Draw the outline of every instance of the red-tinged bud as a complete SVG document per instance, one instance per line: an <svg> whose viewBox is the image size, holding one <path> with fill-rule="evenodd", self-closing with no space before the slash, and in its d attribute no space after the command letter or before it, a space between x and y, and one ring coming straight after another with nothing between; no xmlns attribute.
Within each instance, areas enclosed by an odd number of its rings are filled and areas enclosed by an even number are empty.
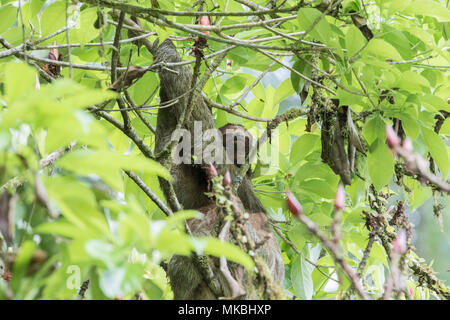
<svg viewBox="0 0 450 320"><path fill-rule="evenodd" d="M200 25L207 26L211 25L210 24L210 21L209 16L201 16L200 19Z"/></svg>
<svg viewBox="0 0 450 320"><path fill-rule="evenodd" d="M57 58L54 53L53 54L50 50L48 57L50 60L57 60Z"/></svg>
<svg viewBox="0 0 450 320"><path fill-rule="evenodd" d="M414 292L413 288L409 288L410 294L413 298L414 296Z"/></svg>
<svg viewBox="0 0 450 320"><path fill-rule="evenodd" d="M48 56L50 60L59 60L59 56L60 56L58 48L53 48L49 50L49 56ZM56 46L57 44L56 39L53 44L54 45Z"/></svg>
<svg viewBox="0 0 450 320"><path fill-rule="evenodd" d="M450 104L450 98L448 98L447 103Z"/></svg>
<svg viewBox="0 0 450 320"><path fill-rule="evenodd" d="M400 254L404 254L407 250L407 244L406 233L405 229L401 229L398 234L396 238L393 241L393 246L394 250Z"/></svg>
<svg viewBox="0 0 450 320"><path fill-rule="evenodd" d="M345 190L343 185L341 184L339 184L335 198L335 208L338 210L343 210L345 206Z"/></svg>
<svg viewBox="0 0 450 320"><path fill-rule="evenodd" d="M210 163L209 166L209 172L210 176L216 177L217 176L218 176L217 170L216 169L212 163Z"/></svg>
<svg viewBox="0 0 450 320"><path fill-rule="evenodd" d="M294 215L297 216L303 213L301 205L294 195L289 191L286 192L287 198L287 203L289 211Z"/></svg>
<svg viewBox="0 0 450 320"><path fill-rule="evenodd" d="M210 26L210 20L208 16L201 16L200 19L200 25L205 26ZM209 34L211 32L207 30L202 30L204 31L200 31L205 34Z"/></svg>
<svg viewBox="0 0 450 320"><path fill-rule="evenodd" d="M412 142L410 138L406 138L403 142L402 147L405 151L411 152L413 151L413 147Z"/></svg>
<svg viewBox="0 0 450 320"><path fill-rule="evenodd" d="M226 63L228 67L232 67L232 60L231 59L227 59L226 62Z"/></svg>
<svg viewBox="0 0 450 320"><path fill-rule="evenodd" d="M231 178L229 170L227 169L224 176L223 181L223 185L228 186L231 184Z"/></svg>
<svg viewBox="0 0 450 320"><path fill-rule="evenodd" d="M390 148L393 148L400 144L400 139L392 127L387 124L386 125L386 133L387 143Z"/></svg>
<svg viewBox="0 0 450 320"><path fill-rule="evenodd" d="M4 280L9 282L10 281L12 280L12 273L8 271L4 271L3 278Z"/></svg>

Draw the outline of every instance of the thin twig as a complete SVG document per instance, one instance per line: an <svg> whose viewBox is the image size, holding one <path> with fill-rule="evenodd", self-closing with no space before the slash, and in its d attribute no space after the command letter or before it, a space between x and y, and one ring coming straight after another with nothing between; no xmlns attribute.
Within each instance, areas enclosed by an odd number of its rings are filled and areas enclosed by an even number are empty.
<svg viewBox="0 0 450 320"><path fill-rule="evenodd" d="M120 14L118 23L115 34L113 48L111 60L111 83L113 83L116 81L117 77L116 69L119 64L120 56L120 44L121 32L124 19L126 13L122 11Z"/></svg>
<svg viewBox="0 0 450 320"><path fill-rule="evenodd" d="M39 163L41 168L44 168L52 164L62 156L66 153L73 149L74 145L75 147L76 142L72 142L66 147L51 153L45 157L46 158L41 159Z"/></svg>
<svg viewBox="0 0 450 320"><path fill-rule="evenodd" d="M234 299L241 296L245 295L245 292L238 282L233 278L230 271L228 267L226 258L222 255L220 258L220 270L227 281L231 290L231 297L224 297L218 298L223 300L226 299ZM231 220L227 220L220 233L218 237L221 242L224 242L229 232L231 224Z"/></svg>
<svg viewBox="0 0 450 320"><path fill-rule="evenodd" d="M67 26L66 35L67 48L69 67L69 78L72 79L72 65L71 67L72 62L71 51L70 38L69 25L68 27L69 15L68 11L69 5L69 1L67 0L65 1L66 5L65 11L66 17L66 28Z"/></svg>
<svg viewBox="0 0 450 320"><path fill-rule="evenodd" d="M324 267L325 268L331 268L327 266L322 266L315 263L308 258L304 256L303 257L306 261L312 265L323 275L330 280L332 280L338 283L340 282L338 281L320 269L320 268ZM283 235L281 231L279 231L277 226L273 226L275 231L280 237L284 241L294 250L294 252L300 256L302 256L301 252L297 249L295 245Z"/></svg>
<svg viewBox="0 0 450 320"><path fill-rule="evenodd" d="M212 16L218 16L223 17L232 16L236 17L259 16L276 13L296 13L303 4L302 0L296 5L292 7L283 8L265 9L253 11L236 11L232 12L208 11L175 11L152 8L145 8L111 0L100 0L99 3L103 6L123 10L131 14L145 14L153 16L158 16L162 15L173 16L198 17L207 15ZM81 2L84 2L93 4L97 4L97 0L85 0Z"/></svg>
<svg viewBox="0 0 450 320"><path fill-rule="evenodd" d="M347 262L342 254L342 250L338 244L327 237L321 232L318 226L301 212L296 216L308 229L308 230L318 237L324 245L326 247L329 249L333 256L335 261L339 264L344 272L350 280L357 293L358 293L363 300L370 300L370 298L367 294L362 286L360 279Z"/></svg>
<svg viewBox="0 0 450 320"><path fill-rule="evenodd" d="M172 216L173 212L160 200L156 194L152 192L152 191L135 173L131 171L125 170L125 172L142 190L166 215L167 216Z"/></svg>
<svg viewBox="0 0 450 320"><path fill-rule="evenodd" d="M90 279L88 279L84 281L81 286L78 294L76 300L83 300L85 298L85 294L88 289L90 281Z"/></svg>

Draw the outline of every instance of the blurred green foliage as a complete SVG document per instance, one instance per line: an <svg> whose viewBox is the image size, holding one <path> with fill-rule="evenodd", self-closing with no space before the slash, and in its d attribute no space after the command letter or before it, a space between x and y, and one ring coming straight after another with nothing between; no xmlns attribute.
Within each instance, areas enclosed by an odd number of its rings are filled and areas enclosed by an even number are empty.
<svg viewBox="0 0 450 320"><path fill-rule="evenodd" d="M160 199L164 199L157 177L170 178L168 171L156 162L144 157L125 135L105 121L93 116L86 108L100 105L119 96L106 88L110 83L109 72L74 68L69 81L69 68L62 68L61 78L48 85L38 77L37 71L12 55L0 59L0 187L14 206L13 215L0 221L3 226L12 227L13 242L1 241L1 264L7 269L12 258L12 281L0 280L0 298L27 299L74 299L83 281L91 279L86 299L132 299L138 291L149 299L172 299L172 293L162 265L174 254L189 255L194 251L200 254L221 255L252 270L254 263L250 256L230 243L222 243L215 238L192 238L185 233L184 220L200 214L184 210L168 218L122 171L133 169ZM405 175L399 183L395 175L396 160L386 145L385 125L400 118L405 134L413 140L414 150L426 158L433 157L438 176L447 181L450 167L449 149L450 119L446 119L439 133L433 130L440 110L450 112L449 64L450 60L448 33L450 14L443 0L378 0L367 3L357 0L346 0L341 3L348 20L328 16L313 24L323 14L315 8L300 8L296 18L285 22L277 30L283 33L311 30L304 41L319 41L327 46L327 54L321 55L317 67L322 71L328 70L339 83L335 97L327 91L324 96L337 98L356 113L369 115L354 120L368 147L367 157L360 157L357 174L352 175L352 184L346 187L347 200L342 223L342 244L347 262L356 269L362 258L369 235L362 212L371 210L369 203L370 185L386 196L389 204L402 199L416 227L414 241L416 253L428 262L432 260L440 278L449 280L448 196L436 193L436 202L442 204L442 232L437 218L433 214L433 189ZM253 180L258 195L272 219L284 221L281 231L289 243L279 238L286 270L284 288L288 295L303 299L335 299L351 285L326 250L288 211L282 193L289 188L299 199L307 216L326 233L333 218L333 201L340 178L321 159L321 129L316 123L309 132L305 130L306 118L280 124L274 135L270 153L259 157ZM2 0L0 10L0 36L13 46L19 46L25 39L40 40L66 26L66 9L77 25L68 32L71 44L80 44L70 49L72 63L103 67L111 62L112 46L84 46L88 43L113 42L116 27L110 23L96 29L97 8L82 2L66 7L66 1L22 0L20 13L16 1ZM277 63L270 71L275 80L265 85L258 83L242 103L249 114L255 117L271 118L300 105L297 96L307 83L298 73L310 78L315 70L303 60L313 61L313 52L305 49L302 59L287 57L283 61L295 71L276 79L283 71ZM273 60L248 47L239 46L228 53L229 63L225 60L203 90L214 101L226 105L232 103ZM365 289L374 296L382 295L389 268L388 256L380 243L375 241L363 276ZM128 90L136 104L157 105L159 95L151 95L158 87L158 76L149 71ZM230 122L241 124L255 136L260 136L266 125L219 110L213 110L217 127ZM121 45L120 62L126 66L131 52L131 65L151 66L153 56L142 47L138 56L134 43L126 42ZM141 19L143 29L157 32L149 40L189 34ZM244 41L273 34L260 26L249 30L225 30L224 34ZM376 35L369 42L349 20L352 11L368 17L367 22ZM154 135L135 115L130 113L132 125L138 135L153 149ZM408 281L416 299L436 298L433 292L417 284L417 279L409 272ZM40 160L76 141L76 146L51 165L41 168ZM191 2L158 0L161 9L177 11L190 10ZM62 32L38 44L47 45L67 43L67 34ZM249 22L246 16L226 16L222 22L223 26ZM190 61L191 42L179 41L177 45L183 58ZM188 25L193 23L191 17L169 16L170 21ZM225 43L209 41L208 53L224 49ZM241 12L244 8L236 1L229 1L228 11ZM143 115L154 127L157 121L153 111ZM286 39L267 40L267 45L284 46ZM47 58L48 50L35 50L33 55ZM134 5L150 7L150 2L128 1ZM394 105L382 97L387 92L396 100ZM109 102L105 109L118 111L115 102ZM68 56L67 48L59 48L65 62ZM291 7L298 2L289 0L282 3ZM120 122L120 112L110 112ZM332 88L333 81L326 79L324 84ZM214 0L223 8L226 0ZM312 88L305 104L311 104ZM261 6L268 1L254 1ZM318 270L313 264L324 266Z"/></svg>

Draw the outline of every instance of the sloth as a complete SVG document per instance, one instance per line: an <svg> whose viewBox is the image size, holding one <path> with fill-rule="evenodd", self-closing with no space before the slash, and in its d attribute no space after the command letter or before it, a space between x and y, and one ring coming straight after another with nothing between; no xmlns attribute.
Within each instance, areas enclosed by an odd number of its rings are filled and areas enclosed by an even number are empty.
<svg viewBox="0 0 450 320"><path fill-rule="evenodd" d="M213 163L221 175L228 169L233 181L241 181L237 190L237 195L233 195L233 201L239 209L247 218L242 223L242 227L251 242L258 244L255 255L263 259L271 284L255 285L259 280L237 264L229 263L229 269L233 277L244 287L245 293L239 298L250 299L280 298L281 286L284 276L284 266L279 246L267 224L267 212L253 190L251 175L239 176L241 168L246 159L252 143L252 136L240 125L228 124L218 129L215 129L215 122L211 111L200 94L193 98L193 110L182 127L194 137L195 121L201 123L202 130L219 130L228 163ZM210 189L209 163L182 163L172 165L170 169L173 179L172 184L178 200L184 209L194 209L204 214L202 219L191 219L186 222L193 236L208 236L217 237L224 224L224 214L221 209L216 207L215 200L207 195ZM219 266L219 259L202 256L196 258L175 255L168 264L167 271L175 299L215 299L232 296L230 285ZM188 102L188 94L192 80L192 75L186 66L175 66L170 69L162 68L158 71L160 82L160 102L177 101L168 108L160 108L158 112L155 145L155 154L161 153L171 140L180 118ZM154 63L170 63L183 61L170 40L166 40L161 44L153 43ZM171 198L167 182L160 178L161 187L167 199ZM233 238L229 234L225 239L233 243Z"/></svg>
<svg viewBox="0 0 450 320"><path fill-rule="evenodd" d="M193 261L187 257L175 256L168 265L168 272L175 299L215 299L219 296L230 297L232 293L224 277L219 271L219 259L210 259L207 263L207 269L217 278L209 280L215 284L215 288L211 289L204 282L201 273ZM253 212L248 215L248 219L242 226L255 243L266 243L256 250L257 254L264 258L275 284L280 284L284 277L284 265L280 255L279 245L267 227L267 217L265 212L258 211L259 206L252 206L251 202L246 202L248 206L241 209ZM201 165L191 167L182 165L171 171L176 180L175 188L184 205L198 205L198 199L193 198L199 195L191 192L193 187L200 187L205 194L208 189L208 176ZM228 124L218 129L222 136L223 146L228 157L236 167L240 167L244 164L249 152L253 138L242 126L234 124ZM220 231L220 221L223 215L210 199L205 196L202 200L202 206L196 209L204 214L203 219L190 219L187 223L192 233L198 236L216 236ZM238 265L234 277L243 283L248 281L242 268ZM197 184L178 183L182 179L186 179L186 174L191 174L192 181L196 180ZM258 298L258 293L249 293L248 298ZM251 180L250 169L244 179ZM184 175L181 179L180 175Z"/></svg>

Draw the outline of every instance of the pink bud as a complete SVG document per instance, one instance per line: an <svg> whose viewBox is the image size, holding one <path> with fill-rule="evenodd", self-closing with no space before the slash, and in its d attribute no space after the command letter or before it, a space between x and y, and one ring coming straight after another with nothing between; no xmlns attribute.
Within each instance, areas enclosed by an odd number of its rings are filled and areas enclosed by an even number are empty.
<svg viewBox="0 0 450 320"><path fill-rule="evenodd" d="M413 298L414 296L414 292L413 288L409 288L410 294Z"/></svg>
<svg viewBox="0 0 450 320"><path fill-rule="evenodd" d="M231 184L231 178L229 170L227 169L224 176L223 181L223 185L228 186Z"/></svg>
<svg viewBox="0 0 450 320"><path fill-rule="evenodd" d="M396 146L400 144L400 139L397 135L393 128L387 124L386 125L386 131L387 143L390 148L394 148Z"/></svg>
<svg viewBox="0 0 450 320"><path fill-rule="evenodd" d="M200 19L200 25L205 26L210 26L210 20L208 16L201 16ZM205 34L209 34L211 32L207 30L202 30L204 31L200 31Z"/></svg>
<svg viewBox="0 0 450 320"><path fill-rule="evenodd" d="M403 142L402 147L405 151L411 152L413 151L413 147L412 142L410 138L406 138Z"/></svg>
<svg viewBox="0 0 450 320"><path fill-rule="evenodd" d="M217 170L216 169L212 163L210 163L209 166L209 174L214 177L218 176Z"/></svg>
<svg viewBox="0 0 450 320"><path fill-rule="evenodd" d="M39 77L36 73L35 82L35 89L38 90L40 89L40 84Z"/></svg>
<svg viewBox="0 0 450 320"><path fill-rule="evenodd" d="M3 276L2 275L3 280L8 281L8 282L12 280L12 273L8 271L5 270Z"/></svg>
<svg viewBox="0 0 450 320"><path fill-rule="evenodd" d="M287 203L289 211L294 215L297 216L301 214L302 214L302 207L298 200L296 198L290 191L286 191L287 199Z"/></svg>
<svg viewBox="0 0 450 320"><path fill-rule="evenodd" d="M396 238L393 241L393 246L394 250L400 254L404 254L407 250L407 246L406 233L405 229L401 229L398 234Z"/></svg>
<svg viewBox="0 0 450 320"><path fill-rule="evenodd" d="M339 184L335 198L335 208L338 210L343 210L345 206L345 190L343 185L341 184Z"/></svg>
<svg viewBox="0 0 450 320"><path fill-rule="evenodd" d="M48 56L50 60L57 60L57 58L53 52L51 51L50 51Z"/></svg>
<svg viewBox="0 0 450 320"><path fill-rule="evenodd" d="M232 67L232 60L231 59L227 59L226 62L226 63L228 67Z"/></svg>

